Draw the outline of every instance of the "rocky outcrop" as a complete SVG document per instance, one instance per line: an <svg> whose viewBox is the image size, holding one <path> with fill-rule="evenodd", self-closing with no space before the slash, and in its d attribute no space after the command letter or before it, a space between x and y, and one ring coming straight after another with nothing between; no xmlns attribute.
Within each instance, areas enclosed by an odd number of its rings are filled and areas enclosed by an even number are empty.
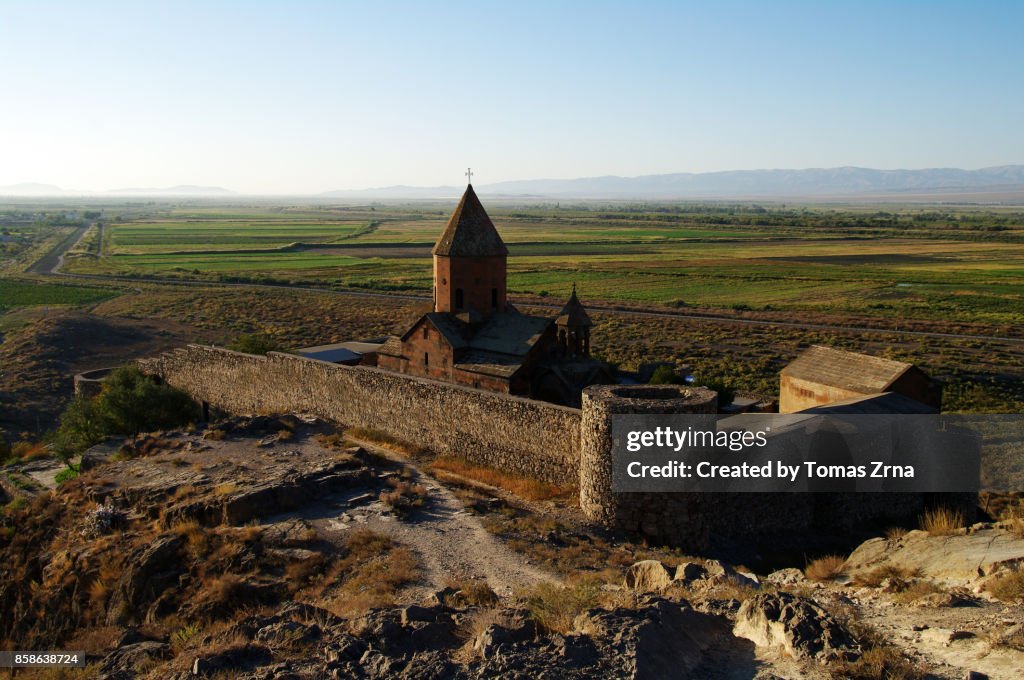
<svg viewBox="0 0 1024 680"><path fill-rule="evenodd" d="M724 619L694 611L688 604L655 598L636 608L617 608L610 610L591 610L578 616L574 623L575 630L589 635L614 672L612 677L633 678L702 677L698 671L709 661L708 651L714 648L728 648L733 653L738 652Z"/></svg>
<svg viewBox="0 0 1024 680"><path fill-rule="evenodd" d="M175 583L185 569L181 561L180 551L184 543L184 538L173 535L159 538L151 544L140 549L128 560L129 567L121 577L110 599L107 609L107 625L114 625L138 621L140 611L145 611L146 605L154 600L165 590Z"/></svg>
<svg viewBox="0 0 1024 680"><path fill-rule="evenodd" d="M152 666L154 662L170 659L174 655L170 645L156 641L143 641L119 647L104 658L100 666L98 680L133 680L148 667Z"/></svg>
<svg viewBox="0 0 1024 680"><path fill-rule="evenodd" d="M662 591L672 585L678 585L697 590L708 590L727 585L755 588L760 587L757 578L752 574L740 573L729 565L718 560L711 559L701 562L682 562L673 569L656 560L644 560L633 564L626 570L624 585L628 589L643 593Z"/></svg>
<svg viewBox="0 0 1024 680"><path fill-rule="evenodd" d="M919 573L924 577L952 584L965 584L1001 571L1021 569L1024 565L1024 538L1019 538L999 524L977 524L950 536L933 536L924 531L911 531L895 541L877 537L862 543L850 556L846 563L848 572L851 576L880 567L891 566Z"/></svg>
<svg viewBox="0 0 1024 680"><path fill-rule="evenodd" d="M859 655L859 648L853 636L848 629L812 600L783 592L758 594L744 602L737 615L733 631L736 636L746 638L758 646L780 649L793 658L826 662L842 659L852 659Z"/></svg>

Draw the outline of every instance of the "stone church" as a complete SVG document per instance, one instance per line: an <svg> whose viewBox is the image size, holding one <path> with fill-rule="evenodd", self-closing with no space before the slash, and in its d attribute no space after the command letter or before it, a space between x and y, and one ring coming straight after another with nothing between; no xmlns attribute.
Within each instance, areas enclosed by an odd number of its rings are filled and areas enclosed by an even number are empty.
<svg viewBox="0 0 1024 680"><path fill-rule="evenodd" d="M507 248L470 184L433 250L433 309L421 315L399 335L388 338L376 353L379 368L567 405L579 406L581 390L588 385L615 383L610 367L590 355L592 321L574 290L560 312L554 317L522 314L507 299Z"/></svg>

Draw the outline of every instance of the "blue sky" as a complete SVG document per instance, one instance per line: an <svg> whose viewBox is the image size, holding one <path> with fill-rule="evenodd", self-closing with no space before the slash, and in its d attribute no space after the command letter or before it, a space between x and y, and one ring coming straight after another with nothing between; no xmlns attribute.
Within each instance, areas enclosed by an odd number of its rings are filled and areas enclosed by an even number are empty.
<svg viewBox="0 0 1024 680"><path fill-rule="evenodd" d="M458 184L470 164L480 185L508 179L853 165L873 167L967 167L1024 163L1024 2L590 2L414 3L371 2L0 2L0 185L36 180L79 190L203 183L253 193L307 192L404 184Z"/></svg>

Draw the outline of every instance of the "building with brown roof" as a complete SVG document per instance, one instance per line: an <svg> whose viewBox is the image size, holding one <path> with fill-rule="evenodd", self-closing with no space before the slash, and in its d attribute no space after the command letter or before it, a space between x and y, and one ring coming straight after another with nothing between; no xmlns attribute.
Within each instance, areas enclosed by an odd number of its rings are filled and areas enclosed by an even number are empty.
<svg viewBox="0 0 1024 680"><path fill-rule="evenodd" d="M941 407L941 384L931 378L913 364L816 345L809 348L781 371L779 413L792 413L831 404L861 401L866 397L876 398L887 393L893 393L909 399L930 410L938 411ZM904 413L907 409L905 400L889 398L889 402L900 401ZM875 398L873 403L880 406L882 402Z"/></svg>
<svg viewBox="0 0 1024 680"><path fill-rule="evenodd" d="M398 335L390 337L377 351L378 366L389 370L569 405L579 405L581 389L589 385L615 382L608 366L590 356L590 330L593 324L574 288L568 302L556 317L525 315L507 301L507 248L470 184L432 251L434 284L432 310L419 316Z"/></svg>

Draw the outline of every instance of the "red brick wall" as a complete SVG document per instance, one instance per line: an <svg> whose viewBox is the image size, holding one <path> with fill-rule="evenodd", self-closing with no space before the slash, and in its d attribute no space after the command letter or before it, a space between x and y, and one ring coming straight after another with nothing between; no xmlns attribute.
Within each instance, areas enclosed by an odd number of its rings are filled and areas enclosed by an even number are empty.
<svg viewBox="0 0 1024 680"><path fill-rule="evenodd" d="M497 256L473 258L434 256L435 311L444 312L461 312L471 307L484 314L494 309L504 309L506 302L506 256ZM462 308L457 307L457 289L463 290ZM492 305L492 292L497 289L497 306Z"/></svg>

